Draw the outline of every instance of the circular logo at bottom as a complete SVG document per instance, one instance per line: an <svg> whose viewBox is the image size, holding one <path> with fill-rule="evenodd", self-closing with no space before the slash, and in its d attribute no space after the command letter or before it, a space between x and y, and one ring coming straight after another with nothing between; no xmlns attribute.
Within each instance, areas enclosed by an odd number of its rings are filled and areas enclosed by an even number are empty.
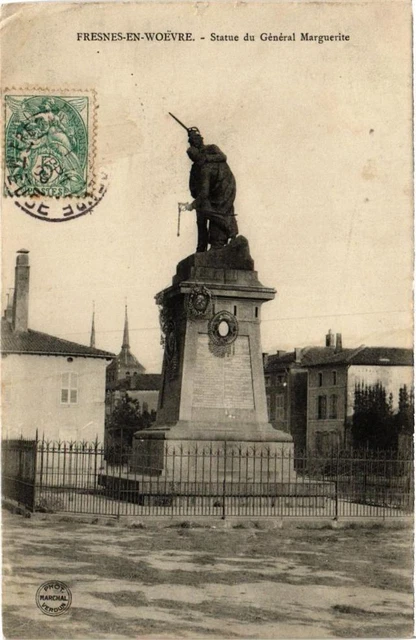
<svg viewBox="0 0 416 640"><path fill-rule="evenodd" d="M39 609L45 614L51 616L58 616L63 614L70 609L72 598L72 594L68 586L63 582L56 580L51 580L42 584L38 589L36 593L36 603Z"/></svg>

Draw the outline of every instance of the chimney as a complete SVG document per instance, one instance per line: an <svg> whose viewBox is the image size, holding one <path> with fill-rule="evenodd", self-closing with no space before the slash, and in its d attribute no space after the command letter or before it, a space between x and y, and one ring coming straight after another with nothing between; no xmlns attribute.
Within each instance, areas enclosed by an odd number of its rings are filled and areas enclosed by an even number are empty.
<svg viewBox="0 0 416 640"><path fill-rule="evenodd" d="M29 293L29 251L22 249L17 252L15 272L15 286L14 293L12 326L14 331L19 332L26 332L28 329L28 315Z"/></svg>
<svg viewBox="0 0 416 640"><path fill-rule="evenodd" d="M262 353L263 365L264 370L267 366L268 362L268 353Z"/></svg>
<svg viewBox="0 0 416 640"><path fill-rule="evenodd" d="M341 351L342 351L342 335L341 333L337 333L336 336L336 341L335 352L338 353Z"/></svg>
<svg viewBox="0 0 416 640"><path fill-rule="evenodd" d="M331 329L329 329L325 339L325 346L328 347L335 347L334 336L332 332Z"/></svg>
<svg viewBox="0 0 416 640"><path fill-rule="evenodd" d="M302 349L303 348L295 348L295 363L301 363Z"/></svg>

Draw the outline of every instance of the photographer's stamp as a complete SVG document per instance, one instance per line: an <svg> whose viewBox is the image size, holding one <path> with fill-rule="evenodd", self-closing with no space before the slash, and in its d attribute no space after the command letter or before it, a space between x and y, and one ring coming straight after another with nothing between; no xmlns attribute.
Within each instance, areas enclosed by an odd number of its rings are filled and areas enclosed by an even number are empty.
<svg viewBox="0 0 416 640"><path fill-rule="evenodd" d="M56 580L51 580L42 584L38 589L36 593L36 603L39 609L46 615L55 617L63 614L69 610L72 602L72 594L70 589L64 582Z"/></svg>

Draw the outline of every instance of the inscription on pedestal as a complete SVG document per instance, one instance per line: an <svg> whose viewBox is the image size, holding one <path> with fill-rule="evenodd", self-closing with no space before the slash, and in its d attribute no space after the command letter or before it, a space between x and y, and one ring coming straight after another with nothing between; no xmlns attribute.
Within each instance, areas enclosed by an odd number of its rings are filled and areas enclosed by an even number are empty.
<svg viewBox="0 0 416 640"><path fill-rule="evenodd" d="M239 336L231 346L231 353L222 357L218 357L209 350L209 337L205 334L199 334L197 342L197 363L194 378L194 385L193 406L201 408L219 408L254 409L254 401L249 341L247 336Z"/></svg>

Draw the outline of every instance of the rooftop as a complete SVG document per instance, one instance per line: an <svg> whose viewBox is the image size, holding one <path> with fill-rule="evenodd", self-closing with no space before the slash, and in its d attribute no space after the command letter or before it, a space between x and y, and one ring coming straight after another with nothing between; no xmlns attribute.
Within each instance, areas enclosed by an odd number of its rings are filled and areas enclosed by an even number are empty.
<svg viewBox="0 0 416 640"><path fill-rule="evenodd" d="M113 359L115 354L102 350L72 342L40 332L29 329L23 332L14 332L8 321L2 317L1 326L1 352L4 354L18 354L68 356L72 356L98 358Z"/></svg>
<svg viewBox="0 0 416 640"><path fill-rule="evenodd" d="M335 347L312 347L308 346L299 350L300 357L298 363L296 360L296 352L294 351L288 352L281 354L268 355L267 364L265 368L265 373L271 373L294 364L296 361L299 366L306 366L315 361L325 361L328 357L333 355L335 351Z"/></svg>
<svg viewBox="0 0 416 640"><path fill-rule="evenodd" d="M130 348L128 345L127 347L123 346L120 352L116 358L117 363L129 368L134 369L139 369L141 373L145 373L145 368L138 360L130 350Z"/></svg>
<svg viewBox="0 0 416 640"><path fill-rule="evenodd" d="M348 365L389 366L413 366L413 349L389 347L367 347L363 345L355 349L342 349L339 353L328 354L324 357L318 358L313 358L308 364L308 366L316 366L342 364Z"/></svg>
<svg viewBox="0 0 416 640"><path fill-rule="evenodd" d="M363 345L354 349L342 349L336 353L336 347L305 347L300 350L300 357L299 366L308 367L341 364L349 365L388 366L413 366L413 349L389 347L367 347ZM290 365L296 362L296 355L294 351L278 355L269 355L265 369L265 373L272 373Z"/></svg>

